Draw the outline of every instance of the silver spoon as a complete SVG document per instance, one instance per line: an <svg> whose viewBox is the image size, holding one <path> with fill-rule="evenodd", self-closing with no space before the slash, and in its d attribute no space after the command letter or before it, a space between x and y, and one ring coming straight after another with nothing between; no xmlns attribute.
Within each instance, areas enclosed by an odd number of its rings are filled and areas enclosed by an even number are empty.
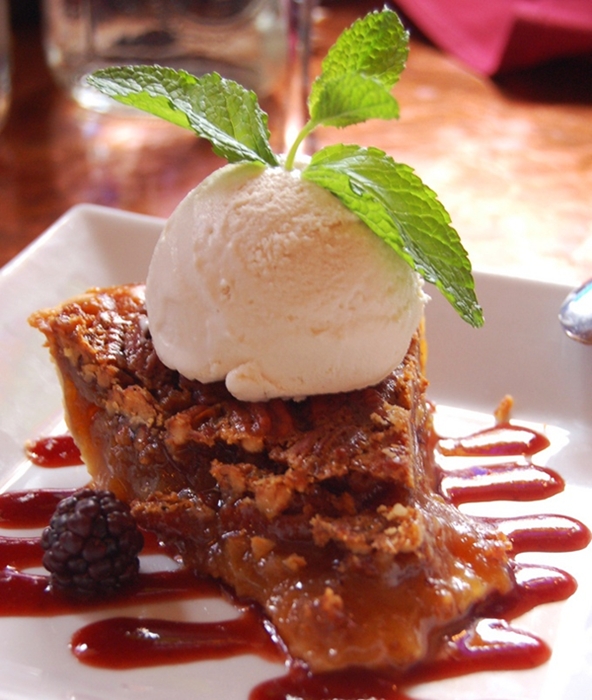
<svg viewBox="0 0 592 700"><path fill-rule="evenodd" d="M564 330L568 336L580 342L588 344L592 344L592 278L579 287L570 292L564 301L559 312L559 320Z"/></svg>

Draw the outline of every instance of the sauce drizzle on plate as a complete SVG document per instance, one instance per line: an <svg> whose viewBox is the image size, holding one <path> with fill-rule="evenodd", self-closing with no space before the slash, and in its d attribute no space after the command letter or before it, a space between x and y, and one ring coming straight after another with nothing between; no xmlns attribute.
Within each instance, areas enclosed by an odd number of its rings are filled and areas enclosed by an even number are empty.
<svg viewBox="0 0 592 700"><path fill-rule="evenodd" d="M256 606L234 600L239 616L218 622L193 622L113 616L77 629L71 640L72 653L82 663L114 669L181 663L250 653L288 664L288 674L265 682L250 691L249 700L309 700L377 698L405 700L404 689L419 682L486 670L531 668L545 662L551 653L545 642L511 624L512 619L541 604L566 599L576 590L576 582L569 574L550 566L513 563L515 585L510 593L487 601L466 620L463 629L454 629L438 643L429 659L404 672L351 669L331 674L311 674L301 664L289 659L279 638ZM546 437L534 430L507 423L461 438L441 438L436 449L444 457L439 467L439 492L453 504L501 499L538 500L563 490L563 479L553 471L533 464L531 458L550 445ZM26 571L41 564L42 551L37 537L0 537L0 615L51 616L104 607L122 607L132 602L164 601L230 594L208 579L199 579L185 569L141 574L137 583L116 597L105 600L74 600L60 596L49 587L47 576ZM591 535L583 524L566 516L545 515L500 519L488 518L510 538L513 554L526 551L568 552L586 547ZM4 528L37 528L46 525L58 502L73 491L40 489L0 494L0 526ZM53 436L28 445L27 455L36 466L55 468L80 463L80 454L69 436ZM462 458L463 466L445 467L447 457ZM158 544L147 535L147 551L158 551ZM481 457L496 457L494 464L479 464Z"/></svg>

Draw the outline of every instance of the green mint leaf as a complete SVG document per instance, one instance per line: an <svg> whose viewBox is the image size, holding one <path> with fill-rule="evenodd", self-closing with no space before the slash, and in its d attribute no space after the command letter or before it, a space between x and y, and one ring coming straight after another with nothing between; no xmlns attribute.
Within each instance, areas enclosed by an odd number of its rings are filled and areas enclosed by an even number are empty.
<svg viewBox="0 0 592 700"><path fill-rule="evenodd" d="M317 101L314 108L314 121L325 126L344 127L349 125L363 122L373 118L388 119L398 118L399 114L398 103L379 81L359 75L354 74L328 80L319 83L316 93Z"/></svg>
<svg viewBox="0 0 592 700"><path fill-rule="evenodd" d="M373 12L358 20L348 29L342 33L323 61L321 74L313 83L309 98L309 109L312 122L340 126L356 123L372 118L388 119L398 117L398 106L390 91L401 75L407 59L409 36L395 12L386 9L381 12ZM361 89L365 78L370 84L366 88L372 99ZM359 109L360 97L367 103L364 110ZM376 102L376 110L370 108L372 100ZM382 92L382 98L377 100L378 92ZM352 117L357 116L357 122Z"/></svg>
<svg viewBox="0 0 592 700"><path fill-rule="evenodd" d="M329 78L345 73L356 73L376 78L389 90L395 85L404 69L409 52L409 35L397 14L393 11L386 8L384 10L372 12L356 21L340 35L335 44L331 47L322 63L322 74Z"/></svg>
<svg viewBox="0 0 592 700"><path fill-rule="evenodd" d="M136 107L180 126L191 129L199 136L209 141L215 153L231 162L250 161L261 162L274 166L280 163L270 147L266 113L259 107L255 93L230 80L225 79L213 72L198 78L186 72L158 66L123 66L96 71L88 79L89 84L122 103Z"/></svg>
<svg viewBox="0 0 592 700"><path fill-rule="evenodd" d="M483 324L483 313L476 299L470 261L457 233L450 225L450 217L432 190L425 185L409 166L397 163L380 149L336 145L327 147L316 153L302 173L302 177L319 185L330 191L355 213L420 274L429 282L435 284L463 318L476 328Z"/></svg>

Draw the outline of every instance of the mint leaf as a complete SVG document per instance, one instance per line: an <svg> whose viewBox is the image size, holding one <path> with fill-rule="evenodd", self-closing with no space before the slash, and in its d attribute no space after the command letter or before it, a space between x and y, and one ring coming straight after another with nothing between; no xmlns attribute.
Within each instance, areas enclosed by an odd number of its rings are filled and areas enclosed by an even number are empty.
<svg viewBox="0 0 592 700"><path fill-rule="evenodd" d="M389 119L397 118L399 114L398 103L383 86L378 80L355 74L329 80L325 80L320 84L316 94L318 100L313 108L315 125L320 124L326 126L343 127L353 124L360 123L372 118Z"/></svg>
<svg viewBox="0 0 592 700"><path fill-rule="evenodd" d="M465 321L478 328L483 324L483 315L475 294L470 262L457 233L450 225L450 217L432 190L425 185L409 166L397 163L384 152L376 148L336 145L327 147L316 153L302 173L302 177L319 185L330 191L336 196L417 271L427 281L436 285Z"/></svg>
<svg viewBox="0 0 592 700"><path fill-rule="evenodd" d="M408 35L396 13L386 9L381 12L373 12L360 19L342 33L322 63L322 72L312 85L309 100L311 122L342 126L360 122L372 118L390 119L398 116L398 105L390 91L399 78L405 66L408 53ZM377 108L373 111L363 89L364 78L367 82L366 91L373 96ZM363 110L358 109L361 97L368 103ZM376 99L381 92L381 100Z"/></svg>
<svg viewBox="0 0 592 700"><path fill-rule="evenodd" d="M158 66L123 66L96 71L88 79L89 84L122 103L136 107L180 126L191 129L199 136L209 140L215 153L231 162L250 161L260 162L275 166L279 163L269 144L269 131L267 125L267 114L260 109L255 94L233 81L225 79L214 72L198 78L186 72Z"/></svg>
<svg viewBox="0 0 592 700"><path fill-rule="evenodd" d="M355 22L339 36L335 44L331 47L322 63L322 74L329 79L344 73L356 73L376 78L389 90L395 85L404 69L409 51L409 35L397 14L393 11L386 8L380 12L372 12Z"/></svg>

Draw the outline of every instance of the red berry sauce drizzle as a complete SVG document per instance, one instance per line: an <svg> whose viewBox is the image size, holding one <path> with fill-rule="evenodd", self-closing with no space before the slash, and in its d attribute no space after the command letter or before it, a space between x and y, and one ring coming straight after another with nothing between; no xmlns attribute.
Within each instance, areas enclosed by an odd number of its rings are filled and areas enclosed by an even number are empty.
<svg viewBox="0 0 592 700"><path fill-rule="evenodd" d="M404 688L419 682L446 678L477 671L533 668L549 659L550 650L542 640L510 625L512 619L541 604L566 599L577 589L573 577L557 568L513 563L516 585L511 593L487 602L470 617L464 630L444 639L433 658L403 674L379 673L356 669L330 674L311 674L297 662L288 664L290 670L282 677L267 681L250 691L249 700L323 700L327 698L405 700ZM106 618L77 630L71 641L72 652L81 661L95 666L117 669L178 663L253 653L270 660L289 661L284 648L256 607L234 601L241 613L235 619L218 622L196 623L127 617ZM559 492L565 487L559 474L534 464L531 458L549 446L547 438L534 430L507 422L459 439L441 439L436 450L440 456L439 490L452 504L503 499L521 501L542 499ZM23 571L41 564L42 551L37 537L0 537L0 615L23 616L58 615L104 606L106 601L65 599L48 587L48 577ZM591 535L584 525L568 516L542 515L493 520L511 540L514 554L526 551L568 552L586 547ZM136 602L162 601L226 595L216 583L182 570L141 574L137 583L109 603L110 607ZM73 491L46 489L0 494L0 528L34 528L47 524L58 502ZM81 460L71 438L62 436L42 439L27 447L28 456L36 466L50 467L69 466ZM144 552L157 552L158 544L148 535ZM446 467L446 457L463 458L461 467ZM495 461L484 466L481 457L496 457Z"/></svg>

